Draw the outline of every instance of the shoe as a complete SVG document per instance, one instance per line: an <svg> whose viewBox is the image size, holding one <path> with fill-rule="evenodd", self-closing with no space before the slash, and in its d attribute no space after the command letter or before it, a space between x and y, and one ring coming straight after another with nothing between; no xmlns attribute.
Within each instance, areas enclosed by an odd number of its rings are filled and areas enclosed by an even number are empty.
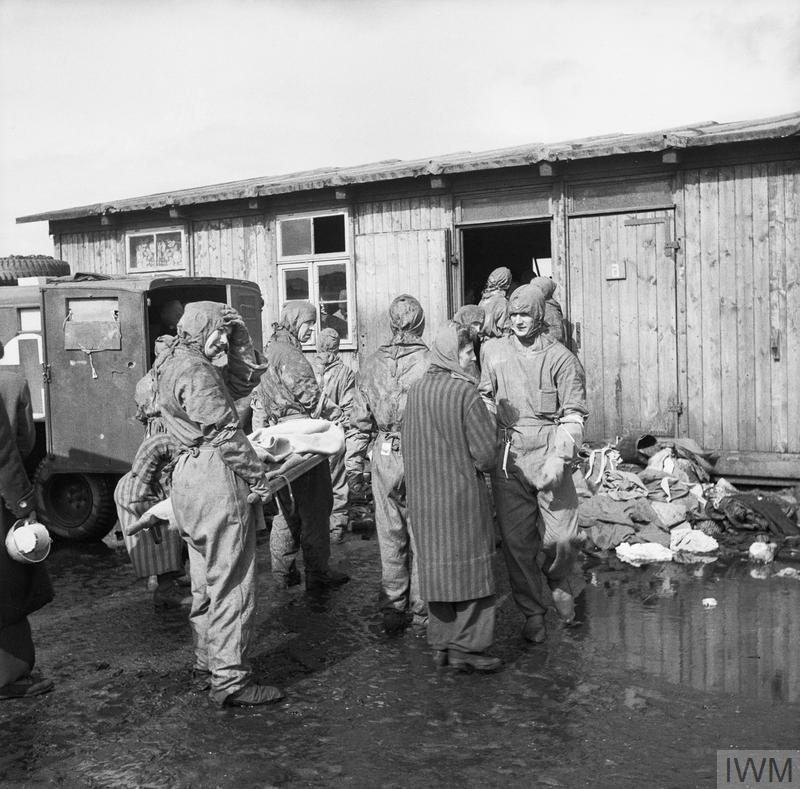
<svg viewBox="0 0 800 789"><path fill-rule="evenodd" d="M330 540L331 544L341 544L344 540L344 527L340 526L330 528Z"/></svg>
<svg viewBox="0 0 800 789"><path fill-rule="evenodd" d="M407 625L407 617L405 612L395 609L388 609L383 612L383 625L385 632L389 635L395 635L403 631Z"/></svg>
<svg viewBox="0 0 800 789"><path fill-rule="evenodd" d="M434 649L432 652L432 657L434 665L438 668L448 666L448 651L444 650Z"/></svg>
<svg viewBox="0 0 800 789"><path fill-rule="evenodd" d="M539 644L544 643L547 639L545 620L544 615L532 615L527 618L522 633L524 639L532 643Z"/></svg>
<svg viewBox="0 0 800 789"><path fill-rule="evenodd" d="M204 692L210 690L211 686L211 672L206 669L195 668L191 669L191 681L192 689L197 692Z"/></svg>
<svg viewBox="0 0 800 789"><path fill-rule="evenodd" d="M306 590L310 592L318 592L327 589L340 586L346 583L350 580L350 576L343 572L333 569L329 569L323 574L306 575Z"/></svg>
<svg viewBox="0 0 800 789"><path fill-rule="evenodd" d="M159 585L154 592L153 597L154 606L156 610L164 610L175 609L185 607L190 607L192 603L192 597L190 593L187 593L186 588L181 586L174 579Z"/></svg>
<svg viewBox="0 0 800 789"><path fill-rule="evenodd" d="M502 659L479 653L470 653L457 651L451 649L447 654L448 665L453 668L461 670L474 670L487 673L499 670L502 666Z"/></svg>
<svg viewBox="0 0 800 789"><path fill-rule="evenodd" d="M274 686L251 683L240 690L228 696L223 702L223 706L232 706L239 707L263 705L277 702L285 698L285 693L279 688Z"/></svg>
<svg viewBox="0 0 800 789"><path fill-rule="evenodd" d="M561 589L553 589L552 592L553 603L563 623L569 625L573 623L575 619L575 600L572 594Z"/></svg>
<svg viewBox="0 0 800 789"><path fill-rule="evenodd" d="M26 698L41 695L50 691L55 687L53 681L35 674L24 677L0 687L0 700Z"/></svg>

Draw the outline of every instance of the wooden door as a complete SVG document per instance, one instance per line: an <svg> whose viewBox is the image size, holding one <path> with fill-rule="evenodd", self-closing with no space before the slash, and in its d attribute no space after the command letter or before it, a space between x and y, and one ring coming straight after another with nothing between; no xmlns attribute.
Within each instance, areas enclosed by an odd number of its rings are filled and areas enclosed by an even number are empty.
<svg viewBox="0 0 800 789"><path fill-rule="evenodd" d="M676 280L673 210L659 210L569 218L569 313L572 347L586 369L589 416L586 437L593 440L614 440L615 436L639 431L660 435L671 435L675 433L678 386Z"/></svg>
<svg viewBox="0 0 800 789"><path fill-rule="evenodd" d="M357 236L355 261L358 335L358 350L362 355L371 353L391 337L388 318L388 307L396 296L406 293L417 298L425 311L426 324L424 337L429 342L437 328L449 318L449 235L447 229L372 233Z"/></svg>

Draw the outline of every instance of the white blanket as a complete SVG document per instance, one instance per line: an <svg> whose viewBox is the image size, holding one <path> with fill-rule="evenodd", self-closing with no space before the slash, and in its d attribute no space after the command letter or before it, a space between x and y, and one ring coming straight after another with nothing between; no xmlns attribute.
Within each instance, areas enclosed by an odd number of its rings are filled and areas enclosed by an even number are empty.
<svg viewBox="0 0 800 789"><path fill-rule="evenodd" d="M336 424L322 419L295 419L265 428L259 428L249 435L249 439L260 459L265 462L280 462L292 453L315 453L329 456L341 453L344 449L345 436L343 428Z"/></svg>

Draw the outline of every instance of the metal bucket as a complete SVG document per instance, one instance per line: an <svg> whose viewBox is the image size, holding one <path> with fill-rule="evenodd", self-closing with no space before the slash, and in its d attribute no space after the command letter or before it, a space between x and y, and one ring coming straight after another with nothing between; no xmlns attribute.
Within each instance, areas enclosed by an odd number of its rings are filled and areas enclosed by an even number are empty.
<svg viewBox="0 0 800 789"><path fill-rule="evenodd" d="M16 561L23 563L37 563L43 561L49 554L52 542L49 532L43 524L36 522L28 522L21 520L17 520L6 535L5 544L9 556Z"/></svg>
<svg viewBox="0 0 800 789"><path fill-rule="evenodd" d="M648 450L653 450L658 444L657 438L649 434L630 434L620 438L617 443L616 448L620 455L623 462L630 463L635 463L641 465L646 466L652 452L648 453Z"/></svg>

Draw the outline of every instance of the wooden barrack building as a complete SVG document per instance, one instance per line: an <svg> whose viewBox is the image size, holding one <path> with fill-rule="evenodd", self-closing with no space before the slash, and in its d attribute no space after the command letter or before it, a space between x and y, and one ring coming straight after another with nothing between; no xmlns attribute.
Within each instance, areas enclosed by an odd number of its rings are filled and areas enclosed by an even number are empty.
<svg viewBox="0 0 800 789"><path fill-rule="evenodd" d="M425 308L429 333L465 302L476 301L490 269L506 264L521 283L537 272L553 276L568 325L569 344L585 364L590 402L589 437L606 440L633 431L687 436L720 454L719 471L732 476L800 480L800 118L800 114L723 125L711 122L643 134L620 134L546 145L536 144L475 154L462 153L415 161L387 161L356 167L323 169L119 200L21 217L18 222L49 221L57 258L70 262L74 270L119 275L159 272L232 277L256 281L263 291L265 331L286 298L310 298L322 305L321 324L336 326L349 356L370 352L388 335L386 308L393 297L405 291L418 297Z"/></svg>

